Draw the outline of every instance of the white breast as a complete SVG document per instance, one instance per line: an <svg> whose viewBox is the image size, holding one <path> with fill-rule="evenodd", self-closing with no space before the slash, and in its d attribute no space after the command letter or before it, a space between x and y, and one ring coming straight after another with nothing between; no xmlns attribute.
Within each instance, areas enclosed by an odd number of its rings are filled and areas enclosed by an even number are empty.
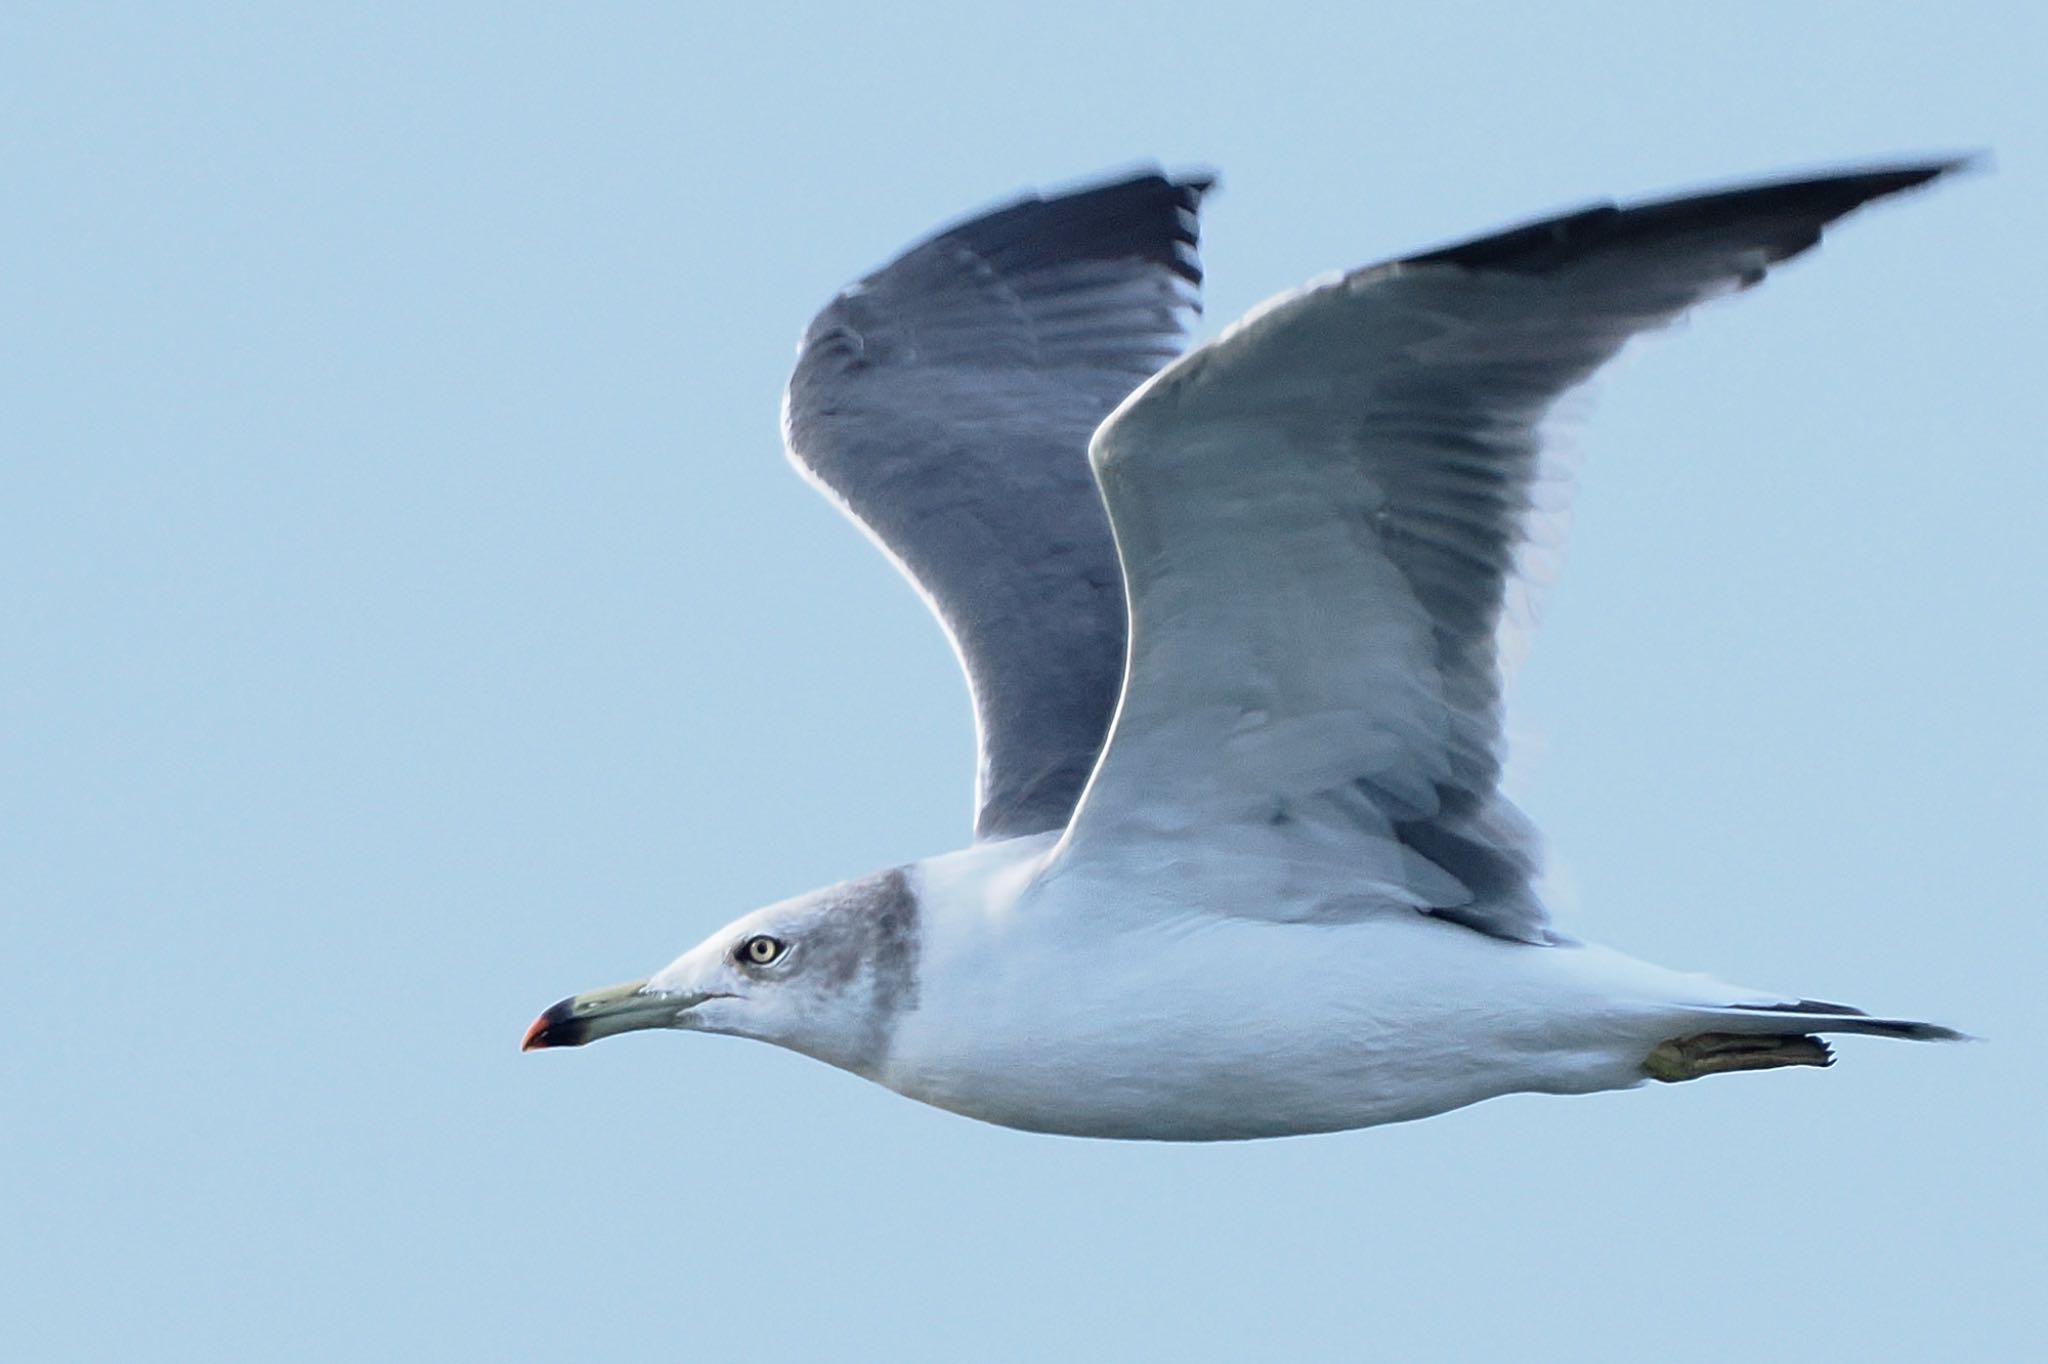
<svg viewBox="0 0 2048 1364"><path fill-rule="evenodd" d="M922 864L918 878L923 920L918 1007L901 1021L882 1081L907 1096L1002 1125L1077 1135L1197 1141L1323 1131L1417 1118L1515 1090L1579 1092L1633 1085L1680 977L1597 948L1536 947L1501 941L1400 908L1343 924L1293 923L1130 901L1135 882L1120 876L1115 889L1060 876L1034 881L1052 842L1044 838L981 847Z"/></svg>

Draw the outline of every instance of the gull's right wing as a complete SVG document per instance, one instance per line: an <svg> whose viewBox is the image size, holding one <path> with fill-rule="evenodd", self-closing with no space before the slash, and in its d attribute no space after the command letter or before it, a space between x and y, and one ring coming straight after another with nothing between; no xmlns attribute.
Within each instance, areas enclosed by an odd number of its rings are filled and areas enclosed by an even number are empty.
<svg viewBox="0 0 2048 1364"><path fill-rule="evenodd" d="M1121 399L1181 351L1187 318L1197 308L1196 211L1209 179L1151 173L1043 199L1030 197L945 230L845 291L819 314L805 335L785 403L785 434L792 459L882 545L938 615L962 663L974 700L978 742L976 835L982 839L1034 833L1064 826L1098 755L1123 677L1125 611L1114 546L1085 455L1090 434Z"/></svg>

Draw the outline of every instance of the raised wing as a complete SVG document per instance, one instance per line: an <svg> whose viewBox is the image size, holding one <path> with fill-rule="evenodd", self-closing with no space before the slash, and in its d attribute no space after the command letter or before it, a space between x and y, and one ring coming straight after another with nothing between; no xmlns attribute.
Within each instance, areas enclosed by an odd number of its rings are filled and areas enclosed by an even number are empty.
<svg viewBox="0 0 2048 1364"><path fill-rule="evenodd" d="M1028 198L941 232L841 294L810 324L785 401L785 434L792 459L876 539L917 586L948 632L973 693L978 741L976 834L986 840L1064 826L1099 754L1122 680L1126 615L1112 538L1084 453L1092 431L1120 400L1181 350L1187 316L1197 307L1196 212L1208 178L1168 179L1155 172L1047 199Z"/></svg>
<svg viewBox="0 0 2048 1364"><path fill-rule="evenodd" d="M1538 479L1544 414L1630 340L1709 297L1759 282L1768 267L1814 246L1824 226L1869 200L1925 183L1951 167L1932 163L1820 177L1619 209L1606 205L1363 271L1276 300L1174 365L1129 400L1096 435L1091 453L1119 546L1133 618L1129 675L1111 738L1060 854L1077 869L1096 856L1145 859L1164 873L1215 857L1269 859L1326 914L1403 903L1505 938L1546 941L1545 913L1529 886L1538 861L1533 831L1497 788L1502 756L1496 632ZM1259 916L1283 910L1249 902L1214 908Z"/></svg>

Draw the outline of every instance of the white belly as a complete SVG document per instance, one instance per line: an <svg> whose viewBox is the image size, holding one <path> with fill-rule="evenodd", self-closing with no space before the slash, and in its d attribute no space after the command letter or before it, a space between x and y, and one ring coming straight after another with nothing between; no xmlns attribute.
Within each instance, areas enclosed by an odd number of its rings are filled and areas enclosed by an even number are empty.
<svg viewBox="0 0 2048 1364"><path fill-rule="evenodd" d="M1584 1092L1639 1084L1643 1059L1672 1017L1672 984L1692 980L1596 948L1540 947L1504 942L1403 909L1340 925L1285 923L1209 913L1092 907L1028 895L1012 908L935 914L927 922L919 1006L902 1020L880 1081L913 1098L1005 1126L1076 1135L1173 1140L1215 1140L1325 1131L1419 1118L1511 1091ZM950 901L941 893L926 901L934 911Z"/></svg>

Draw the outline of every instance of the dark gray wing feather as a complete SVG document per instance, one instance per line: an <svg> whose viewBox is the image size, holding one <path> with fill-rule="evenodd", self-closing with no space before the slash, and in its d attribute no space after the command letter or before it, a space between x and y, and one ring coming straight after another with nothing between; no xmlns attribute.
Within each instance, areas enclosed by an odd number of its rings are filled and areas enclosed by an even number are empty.
<svg viewBox="0 0 2048 1364"><path fill-rule="evenodd" d="M1816 244L1824 226L1869 200L1920 185L1951 168L1946 162L1825 176L1624 208L1601 206L1355 273L1276 301L1164 371L1097 434L1092 453L1122 553L1133 626L1128 686L1114 731L1062 855L1131 857L1133 846L1164 834L1182 858L1215 848L1245 864L1286 865L1299 882L1364 887L1368 901L1406 903L1502 937L1542 942L1546 917L1530 886L1538 862L1534 832L1498 789L1503 754L1497 628L1529 519L1546 413L1630 340L1709 297L1758 282L1769 267Z"/></svg>
<svg viewBox="0 0 2048 1364"><path fill-rule="evenodd" d="M978 736L976 836L1004 838L1063 826L1101 749L1122 680L1126 616L1114 546L1085 455L1091 432L1119 401L1180 351L1188 318L1197 305L1196 212L1208 179L1154 173L1049 198L1028 198L943 231L844 292L820 313L805 334L785 402L785 434L792 459L871 533L920 589L948 632L973 692Z"/></svg>

